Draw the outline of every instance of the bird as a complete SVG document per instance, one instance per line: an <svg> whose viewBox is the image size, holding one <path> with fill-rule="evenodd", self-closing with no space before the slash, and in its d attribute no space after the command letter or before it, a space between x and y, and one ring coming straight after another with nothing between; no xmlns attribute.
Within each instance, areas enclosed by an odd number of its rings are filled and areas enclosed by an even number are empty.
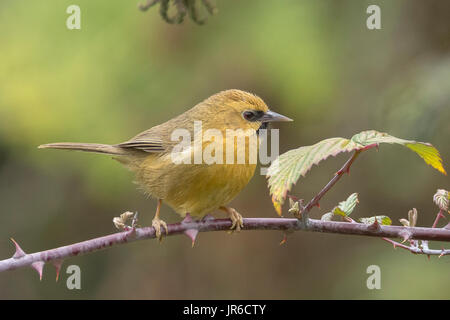
<svg viewBox="0 0 450 320"><path fill-rule="evenodd" d="M159 125L153 127L124 142L116 144L80 143L67 142L43 144L37 147L41 149L46 148L83 151L110 155L134 173L136 182L146 194L157 200L156 212L152 221L156 237L161 240L163 229L168 234L167 223L159 217L163 201L183 218L188 216L201 219L218 209L224 211L232 221L231 230L239 232L244 226L242 216L236 209L226 206L249 182L255 173L256 161L251 161L250 140L256 137L258 147L261 142L259 130L268 128L269 123L279 121L294 121L287 117L270 110L264 101L255 94L236 89L230 89L214 94L183 113ZM234 153L224 161L207 161L204 152L208 150L211 158L222 160L226 157L227 142ZM208 131L214 133L208 141L204 136ZM245 157L244 161L237 161L239 154ZM245 144L239 143L239 138L245 138ZM233 132L236 136L227 136L228 132ZM182 146L180 137L185 139ZM197 131L200 125L202 134Z"/></svg>

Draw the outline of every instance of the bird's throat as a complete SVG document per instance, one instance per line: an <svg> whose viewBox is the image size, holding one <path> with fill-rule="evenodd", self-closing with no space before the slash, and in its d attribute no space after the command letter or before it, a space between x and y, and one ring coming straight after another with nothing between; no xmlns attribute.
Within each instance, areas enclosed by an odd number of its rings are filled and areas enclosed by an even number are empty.
<svg viewBox="0 0 450 320"><path fill-rule="evenodd" d="M269 123L267 122L263 122L257 130L256 133L259 135L261 129L268 129L269 125Z"/></svg>

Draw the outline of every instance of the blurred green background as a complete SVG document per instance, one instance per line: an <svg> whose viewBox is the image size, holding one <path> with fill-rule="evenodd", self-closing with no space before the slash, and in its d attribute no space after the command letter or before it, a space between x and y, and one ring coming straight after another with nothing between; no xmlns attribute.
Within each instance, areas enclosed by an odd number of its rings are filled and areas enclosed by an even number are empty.
<svg viewBox="0 0 450 320"><path fill-rule="evenodd" d="M0 6L0 258L8 258L14 253L9 238L14 237L28 253L60 246L115 232L111 219L126 210L139 211L142 225L150 225L156 203L138 192L129 172L107 156L37 149L38 144L60 141L119 143L152 126L167 120L222 89L237 88L257 93L274 110L295 119L293 123L280 125L281 152L330 137L348 137L367 128L383 131L399 137L430 142L440 150L447 169L450 158L449 136L450 104L450 1L380 1L218 0L219 12L200 27L188 19L181 25L169 25L162 20L156 7L141 13L133 1L80 0L74 1L22 1L2 0ZM59 282L55 283L54 267L46 266L42 283L32 269L22 269L0 274L0 298L43 298L218 299L409 298L450 298L450 260L415 256L374 238L299 232L289 236L286 244L279 246L283 234L273 231L253 231L231 236L223 232L200 234L193 250L187 237L170 237L160 244L156 241L143 241L67 260ZM449 179L423 163L421 159L406 148L382 145L379 152L370 151L360 157L350 171L311 214L317 218L353 192L359 192L360 202L352 217L388 214L396 224L413 206L419 210L419 226L430 226L437 210L431 199L437 188L450 188ZM247 217L275 217L264 176L255 175L250 184L231 204ZM298 183L292 193L308 200L325 184L347 158L343 155L325 162ZM67 290L65 268L71 264L80 265L82 272L82 290ZM367 8L371 3L381 6L382 30L366 29ZM366 268L373 264L381 266L382 290L368 290ZM66 9L71 3L81 6L81 30L68 30ZM167 222L176 222L180 218L165 206L161 214Z"/></svg>

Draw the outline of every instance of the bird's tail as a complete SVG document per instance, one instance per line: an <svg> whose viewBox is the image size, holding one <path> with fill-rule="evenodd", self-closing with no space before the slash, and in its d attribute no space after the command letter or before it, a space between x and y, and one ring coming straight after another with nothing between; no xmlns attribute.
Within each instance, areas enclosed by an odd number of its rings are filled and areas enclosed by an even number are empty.
<svg viewBox="0 0 450 320"><path fill-rule="evenodd" d="M46 148L56 149L75 150L89 152L109 154L116 155L126 155L127 153L123 148L111 145L104 144L86 143L75 143L66 142L62 143L58 143L44 144L37 147L41 149Z"/></svg>

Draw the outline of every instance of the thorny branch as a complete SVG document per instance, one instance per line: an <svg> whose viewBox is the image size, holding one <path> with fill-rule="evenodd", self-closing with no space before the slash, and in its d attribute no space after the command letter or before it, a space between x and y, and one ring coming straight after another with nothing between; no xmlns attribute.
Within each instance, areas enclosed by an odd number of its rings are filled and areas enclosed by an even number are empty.
<svg viewBox="0 0 450 320"><path fill-rule="evenodd" d="M352 220L348 222L326 221L308 218L308 213L314 206L318 206L321 199L349 169L360 153L378 145L370 145L363 149L356 151L318 194L304 207L303 200L296 201L298 210L292 213L298 218L249 218L243 219L244 226L243 230L276 230L284 232L285 236L287 232L296 231L306 231L380 237L394 245L394 248L399 247L416 254L435 255L439 256L450 255L450 249L429 249L428 244L429 240L450 242L450 223L444 228L436 228L438 221L444 211L441 209L432 228L415 227L415 219L410 218L409 224L402 226L392 226L380 225L377 220L370 225L356 222ZM51 263L56 267L57 279L64 259L93 252L114 246L131 242L155 238L155 229L151 227L136 228L137 216L135 215L132 222L132 226L125 226L125 221L133 215L127 212L114 220L116 225L124 227L125 231L119 232L105 236L69 245L30 254L25 253L17 243L12 239L16 249L15 253L11 258L0 261L0 272L30 266L36 270L41 278L45 263ZM228 219L215 219L209 216L195 222L188 214L182 222L168 225L168 236L184 234L190 238L193 246L198 232L221 231L228 231L233 223ZM395 241L388 238L399 238L409 242L410 246Z"/></svg>
<svg viewBox="0 0 450 320"><path fill-rule="evenodd" d="M395 247L393 248L399 247L403 249L405 249L415 254L424 254L428 256L433 255L438 255L439 257L450 254L450 250L440 249L442 250L430 249L428 247L428 241L421 241L421 245L417 240L411 240L411 245L409 246L403 244L388 238L384 238L382 239L390 243Z"/></svg>
<svg viewBox="0 0 450 320"><path fill-rule="evenodd" d="M405 230L411 235L411 239L424 240L450 241L450 230L442 228L406 228L402 226L383 226L378 224L368 225L363 224L309 219L307 226L303 226L297 218L246 218L244 222L244 230L263 230L298 231L302 230L307 231L344 234L383 237L402 238ZM44 263L52 262L59 269L62 261L67 258L89 253L108 248L117 245L142 240L155 238L155 231L153 227L145 227L141 228L129 228L128 230L53 249L30 254L26 254L14 240L16 251L13 257L0 261L0 271L12 270L27 266L31 266L37 270L41 276ZM209 219L189 222L185 220L179 223L168 225L168 236L186 233L190 230L194 230L198 232L221 231L228 231L232 222L228 219ZM450 250L428 250L423 252L414 252L434 255L450 255Z"/></svg>

